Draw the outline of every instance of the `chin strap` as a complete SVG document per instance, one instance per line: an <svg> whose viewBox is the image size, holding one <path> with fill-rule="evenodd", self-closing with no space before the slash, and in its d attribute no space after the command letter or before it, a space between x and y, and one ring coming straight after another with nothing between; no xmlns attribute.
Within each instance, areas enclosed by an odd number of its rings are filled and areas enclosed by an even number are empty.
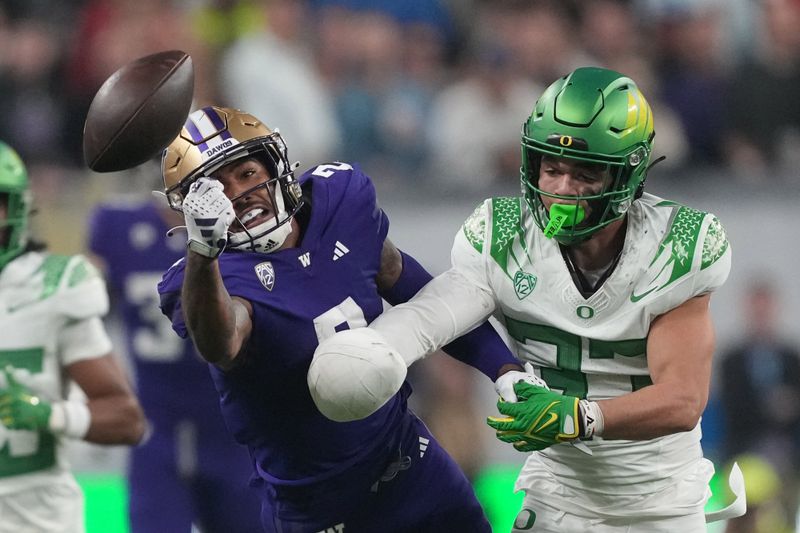
<svg viewBox="0 0 800 533"><path fill-rule="evenodd" d="M653 167L657 164L665 160L667 156L661 156L648 165L644 173L645 179L643 179L638 188L634 196L634 199L638 199L642 196L645 182L648 174Z"/></svg>

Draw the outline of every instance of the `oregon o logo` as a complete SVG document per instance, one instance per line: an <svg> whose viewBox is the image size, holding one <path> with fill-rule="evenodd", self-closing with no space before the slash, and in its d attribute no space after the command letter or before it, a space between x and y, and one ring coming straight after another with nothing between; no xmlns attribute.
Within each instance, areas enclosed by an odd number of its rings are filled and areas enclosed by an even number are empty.
<svg viewBox="0 0 800 533"><path fill-rule="evenodd" d="M573 139L571 136L563 135L559 137L559 144L565 147L570 147L573 143Z"/></svg>
<svg viewBox="0 0 800 533"><path fill-rule="evenodd" d="M536 520L536 513L531 509L527 508L523 508L518 514L514 522L513 526L515 530L530 530L533 526Z"/></svg>
<svg viewBox="0 0 800 533"><path fill-rule="evenodd" d="M578 317L585 319L589 319L593 317L595 313L594 309L589 306L582 305L577 308L576 313Z"/></svg>

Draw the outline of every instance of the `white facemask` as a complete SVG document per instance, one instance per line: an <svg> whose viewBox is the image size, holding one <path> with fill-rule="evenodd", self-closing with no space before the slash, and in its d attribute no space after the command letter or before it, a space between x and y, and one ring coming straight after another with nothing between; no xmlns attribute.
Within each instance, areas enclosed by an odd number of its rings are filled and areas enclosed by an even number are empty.
<svg viewBox="0 0 800 533"><path fill-rule="evenodd" d="M282 246L286 239L292 232L292 226L291 221L287 221L278 228L266 233L270 228L274 228L277 220L285 220L289 217L285 207L282 190L278 187L275 198L278 209L277 217L272 217L252 228L230 234L227 247L234 249L241 249L265 253L269 253L278 249Z"/></svg>

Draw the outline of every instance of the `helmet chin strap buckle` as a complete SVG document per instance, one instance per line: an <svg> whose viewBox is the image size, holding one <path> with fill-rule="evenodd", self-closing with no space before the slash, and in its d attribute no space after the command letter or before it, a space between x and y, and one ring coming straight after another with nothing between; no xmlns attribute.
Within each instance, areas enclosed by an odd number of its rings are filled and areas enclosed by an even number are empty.
<svg viewBox="0 0 800 533"><path fill-rule="evenodd" d="M564 204L556 203L551 205L549 212L549 221L544 230L544 234L546 238L553 238L563 226L575 226L585 219L585 211L582 206L575 204Z"/></svg>

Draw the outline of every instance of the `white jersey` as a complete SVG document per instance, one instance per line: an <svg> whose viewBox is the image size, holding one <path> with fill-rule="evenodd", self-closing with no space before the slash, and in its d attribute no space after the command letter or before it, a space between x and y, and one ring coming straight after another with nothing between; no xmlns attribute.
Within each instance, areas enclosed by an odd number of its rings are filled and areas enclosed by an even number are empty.
<svg viewBox="0 0 800 533"><path fill-rule="evenodd" d="M50 401L65 399L69 391L69 383L63 369L72 363L106 355L111 351L111 342L102 325L101 317L107 313L109 304L105 284L93 266L83 256L62 256L38 252L28 252L11 261L0 272L0 368L14 367L14 377ZM24 430L9 430L0 423L0 495L16 492L65 478L68 467L61 451L59 439L50 433Z"/></svg>
<svg viewBox="0 0 800 533"><path fill-rule="evenodd" d="M646 354L646 341L652 320L691 298L716 290L729 276L731 251L723 229L716 216L646 194L630 207L625 243L616 268L595 293L585 299L576 287L555 239L546 239L529 214L522 198L497 198L484 201L469 218L456 238L452 254L453 268L495 299L495 315L506 327L519 359L532 362L552 389L581 398L601 400L626 394L651 384ZM647 515L651 516L683 514L701 509L706 497L705 485L714 468L702 456L699 424L694 430L645 441L604 441L601 437L586 442L594 454L589 456L568 445L556 445L529 456L516 487L527 488L554 507L603 516ZM689 479L693 488L678 498L674 492L679 481ZM560 490L536 490L556 481Z"/></svg>

